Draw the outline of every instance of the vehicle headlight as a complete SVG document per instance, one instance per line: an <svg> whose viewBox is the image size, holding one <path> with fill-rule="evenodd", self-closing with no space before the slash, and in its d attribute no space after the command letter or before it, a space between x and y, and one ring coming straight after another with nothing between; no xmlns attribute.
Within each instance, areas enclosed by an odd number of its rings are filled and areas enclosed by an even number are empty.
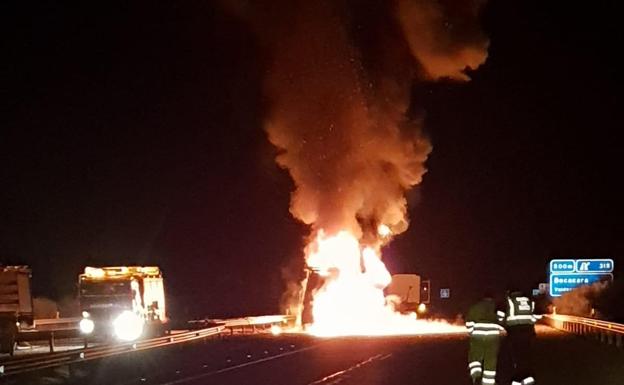
<svg viewBox="0 0 624 385"><path fill-rule="evenodd" d="M427 307L424 303L420 303L417 309L418 313L422 314L426 312L427 311Z"/></svg>
<svg viewBox="0 0 624 385"><path fill-rule="evenodd" d="M140 337L143 331L143 319L131 311L127 310L121 313L113 322L113 326L115 334L119 339L126 341L131 341L135 340Z"/></svg>
<svg viewBox="0 0 624 385"><path fill-rule="evenodd" d="M85 334L89 334L93 332L94 328L94 324L93 320L87 318L83 318L79 323L79 327L81 332Z"/></svg>

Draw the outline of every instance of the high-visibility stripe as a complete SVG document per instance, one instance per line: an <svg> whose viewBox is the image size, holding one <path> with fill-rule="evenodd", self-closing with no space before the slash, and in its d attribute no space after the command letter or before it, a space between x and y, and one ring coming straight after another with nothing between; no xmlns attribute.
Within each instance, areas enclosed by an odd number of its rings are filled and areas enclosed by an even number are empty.
<svg viewBox="0 0 624 385"><path fill-rule="evenodd" d="M477 367L470 369L470 375L472 376L477 373L481 373L482 369L478 367Z"/></svg>
<svg viewBox="0 0 624 385"><path fill-rule="evenodd" d="M517 297L513 298L507 298L509 309L508 314L505 319L508 325L513 326L517 325L534 324L539 318L532 314L535 308L535 302L530 300L526 297ZM529 309L524 307L520 310L521 314L516 314L516 305L520 302L526 302L530 303L530 310L531 314L526 314Z"/></svg>
<svg viewBox="0 0 624 385"><path fill-rule="evenodd" d="M533 315L514 315L516 316L511 316L507 317L507 320L519 320L532 319L533 317Z"/></svg>
<svg viewBox="0 0 624 385"><path fill-rule="evenodd" d="M475 331L500 331L503 329L495 328L474 328Z"/></svg>
<svg viewBox="0 0 624 385"><path fill-rule="evenodd" d="M500 335L500 331L496 330L486 331L475 330L472 334L473 335Z"/></svg>
<svg viewBox="0 0 624 385"><path fill-rule="evenodd" d="M471 362L470 362L468 366L471 368L474 367L479 367L481 366L481 362L479 361L473 361Z"/></svg>
<svg viewBox="0 0 624 385"><path fill-rule="evenodd" d="M498 330L502 329L501 325L494 323L477 323L473 326L477 329L488 330Z"/></svg>
<svg viewBox="0 0 624 385"><path fill-rule="evenodd" d="M505 330L504 329L501 325L490 323L476 323L474 327L475 330L486 331L490 331L494 330L499 331Z"/></svg>
<svg viewBox="0 0 624 385"><path fill-rule="evenodd" d="M476 323L473 321L469 321L464 324L467 326L467 327L472 326Z"/></svg>
<svg viewBox="0 0 624 385"><path fill-rule="evenodd" d="M493 381L496 377L496 371L492 371L486 370L483 373L484 380L485 379L493 379Z"/></svg>
<svg viewBox="0 0 624 385"><path fill-rule="evenodd" d="M522 385L522 383L520 382L514 381L513 380L512 385Z"/></svg>
<svg viewBox="0 0 624 385"><path fill-rule="evenodd" d="M513 317L515 314L515 306L513 301L509 298L507 298L509 307L509 317Z"/></svg>
<svg viewBox="0 0 624 385"><path fill-rule="evenodd" d="M482 379L482 384L495 384L495 379L485 378Z"/></svg>
<svg viewBox="0 0 624 385"><path fill-rule="evenodd" d="M534 384L535 382L534 378L532 377L528 377L524 379L522 383L524 385Z"/></svg>

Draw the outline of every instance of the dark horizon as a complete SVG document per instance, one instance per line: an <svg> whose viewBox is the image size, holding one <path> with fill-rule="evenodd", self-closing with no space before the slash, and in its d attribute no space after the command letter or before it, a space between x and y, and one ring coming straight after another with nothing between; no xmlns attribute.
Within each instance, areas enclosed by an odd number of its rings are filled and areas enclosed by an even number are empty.
<svg viewBox="0 0 624 385"><path fill-rule="evenodd" d="M8 114L2 136L0 258L2 264L29 264L33 269L34 295L58 300L74 293L78 275L85 265L158 264L163 270L173 313L219 317L278 312L287 267L300 264L307 229L288 213L292 180L274 162L275 153L263 129L263 54L250 27L216 3L105 6L102 10L86 3L75 9L61 9L52 4L31 8L8 5L4 7L11 38L4 54L7 80L1 88ZM471 83L415 84L412 97L424 108L426 132L434 145L423 181L409 196L411 227L385 249L385 260L391 272L415 272L431 279L435 287L451 287L454 307L461 310L488 284L501 293L519 273L526 290L546 280L547 263L552 258L606 257L616 260L616 282L621 274L624 251L621 188L621 113L615 48L621 34L617 27L615 6L566 4L565 12L557 5L534 1L515 3L492 1L484 8L483 25L491 41L487 63L471 74Z"/></svg>

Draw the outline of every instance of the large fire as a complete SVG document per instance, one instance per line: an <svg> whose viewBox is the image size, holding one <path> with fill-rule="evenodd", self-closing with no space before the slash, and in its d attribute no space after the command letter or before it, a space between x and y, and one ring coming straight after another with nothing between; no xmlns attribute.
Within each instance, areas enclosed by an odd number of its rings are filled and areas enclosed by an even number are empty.
<svg viewBox="0 0 624 385"><path fill-rule="evenodd" d="M356 237L346 231L342 231L332 236L327 236L321 230L317 237L307 248L307 265L325 278L324 285L313 294L313 322L307 329L310 333L319 336L374 335L424 334L465 332L465 328L442 322L418 320L415 313L403 314L397 311L393 302L386 300L383 289L391 283L391 276L381 259L378 251L371 247L362 247Z"/></svg>
<svg viewBox="0 0 624 385"><path fill-rule="evenodd" d="M404 334L459 331L466 330L439 323L428 323L398 312L384 296L384 289L392 279L381 259L380 248L395 236L406 231L409 225L407 192L420 183L426 171L425 163L433 147L424 132L422 107L411 93L414 83L442 79L460 81L470 80L464 70L478 68L487 58L488 40L479 28L480 0L444 1L421 1L417 0L375 1L364 7L358 2L292 0L274 0L275 6L254 8L253 1L244 7L260 37L259 48L268 50L264 83L265 127L270 141L279 150L275 161L291 174L295 188L291 196L290 213L309 228L313 237L305 252L307 266L321 275L322 286L297 298L293 289L289 305L299 300L299 305L312 301L312 318L307 307L301 321L313 320L309 330L318 335Z"/></svg>

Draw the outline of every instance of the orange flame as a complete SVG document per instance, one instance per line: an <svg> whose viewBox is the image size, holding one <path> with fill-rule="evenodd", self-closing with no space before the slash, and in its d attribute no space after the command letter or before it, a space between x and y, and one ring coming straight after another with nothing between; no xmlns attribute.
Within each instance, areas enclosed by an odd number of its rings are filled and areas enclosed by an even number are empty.
<svg viewBox="0 0 624 385"><path fill-rule="evenodd" d="M313 323L307 330L312 334L320 336L368 335L432 334L437 333L459 333L467 331L464 327L450 325L444 322L438 322L418 320L415 313L403 314L396 311L394 304L386 299L382 290L391 283L391 276L381 258L379 252L370 247L362 247L356 237L346 231L341 231L332 236L328 236L321 230L314 241L306 249L308 266L325 278L325 284L313 294Z"/></svg>

